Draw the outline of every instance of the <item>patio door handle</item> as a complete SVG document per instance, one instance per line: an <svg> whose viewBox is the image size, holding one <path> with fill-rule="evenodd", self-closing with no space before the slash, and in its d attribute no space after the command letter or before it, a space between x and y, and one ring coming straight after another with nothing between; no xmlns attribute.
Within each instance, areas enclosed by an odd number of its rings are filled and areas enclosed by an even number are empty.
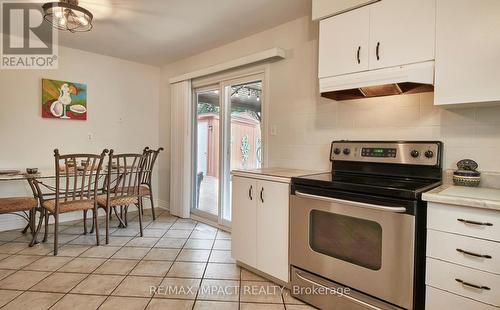
<svg viewBox="0 0 500 310"><path fill-rule="evenodd" d="M248 194L250 200L253 200L253 186L251 185L249 189Z"/></svg>

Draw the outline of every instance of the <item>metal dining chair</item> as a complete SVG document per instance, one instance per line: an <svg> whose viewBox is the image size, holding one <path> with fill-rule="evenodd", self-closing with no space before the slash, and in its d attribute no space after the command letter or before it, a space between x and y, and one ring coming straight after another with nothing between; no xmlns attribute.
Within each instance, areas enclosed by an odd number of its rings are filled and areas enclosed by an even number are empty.
<svg viewBox="0 0 500 310"><path fill-rule="evenodd" d="M132 204L137 206L138 210L139 218L140 236L143 237L142 214L140 211L142 208L142 201L140 197L139 189L145 164L145 154L115 154L112 149L109 154L109 159L107 169L107 173L104 184L103 190L104 194L98 196L97 199L98 206L104 210L106 214L105 218L106 232L106 244L109 244L109 228L110 215L113 210L118 217L118 213L115 207L127 207ZM116 176L114 180L112 178L113 174Z"/></svg>
<svg viewBox="0 0 500 310"><path fill-rule="evenodd" d="M42 215L33 239L35 241L43 220L45 224L45 230L43 242L47 242L49 217L54 216L54 255L58 254L59 215L65 213L77 211L84 211L84 233L87 233L86 220L86 213L89 209L93 211L93 222L96 232L96 244L100 245L97 217L98 206L97 201L99 186L98 185L105 156L109 152L105 148L100 155L92 154L75 154L61 155L56 148L54 151L56 175L54 193L55 198L47 200L43 198L48 196L43 194L38 182L34 182L42 208ZM81 167L77 164L82 163Z"/></svg>
<svg viewBox="0 0 500 310"><path fill-rule="evenodd" d="M38 205L37 199L30 197L11 197L7 198L0 198L0 214L13 214L21 217L29 223L23 231L24 234L29 228L34 235L35 229L35 221L36 209Z"/></svg>
<svg viewBox="0 0 500 310"><path fill-rule="evenodd" d="M160 152L165 150L161 147L156 150L153 150L147 147L143 151L144 158L145 163L144 172L141 180L140 189L140 199L146 197L150 200L151 204L151 209L153 220L156 219L154 206L154 202L152 186L152 179L154 166L157 158ZM144 214L144 210L142 208L141 212Z"/></svg>

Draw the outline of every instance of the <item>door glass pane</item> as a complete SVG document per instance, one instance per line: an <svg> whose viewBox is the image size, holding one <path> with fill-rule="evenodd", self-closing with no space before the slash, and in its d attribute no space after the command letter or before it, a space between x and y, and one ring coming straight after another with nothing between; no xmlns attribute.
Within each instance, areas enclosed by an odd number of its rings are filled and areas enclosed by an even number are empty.
<svg viewBox="0 0 500 310"><path fill-rule="evenodd" d="M220 115L219 90L213 90L211 91L204 91L196 92L196 123L195 127L197 134L196 133L195 184L195 209L217 216L218 212L220 161L219 157L220 129Z"/></svg>
<svg viewBox="0 0 500 310"><path fill-rule="evenodd" d="M228 169L224 169L227 181L224 184L224 200L222 210L222 218L229 221L231 220L231 190L230 171L235 170L245 170L261 168L263 164L262 139L262 81L258 80L240 84L232 85L225 88L226 108L226 120L227 128L225 136L229 138L227 145L227 155L226 164Z"/></svg>
<svg viewBox="0 0 500 310"><path fill-rule="evenodd" d="M382 227L376 222L348 216L316 210L310 212L310 228L309 239L310 247L315 251L360 266L374 270L378 270L381 268L382 250Z"/></svg>
<svg viewBox="0 0 500 310"><path fill-rule="evenodd" d="M244 170L262 168L262 140L261 129L262 107L261 103L262 91L262 81L248 83L231 87L231 161L231 170Z"/></svg>

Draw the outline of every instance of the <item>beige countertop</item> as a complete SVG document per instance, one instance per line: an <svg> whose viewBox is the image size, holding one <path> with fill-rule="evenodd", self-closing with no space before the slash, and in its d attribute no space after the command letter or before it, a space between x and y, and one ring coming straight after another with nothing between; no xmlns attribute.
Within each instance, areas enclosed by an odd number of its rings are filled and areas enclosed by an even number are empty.
<svg viewBox="0 0 500 310"><path fill-rule="evenodd" d="M423 194L422 199L429 202L433 202L480 208L487 209L491 209L500 211L500 189L480 187L469 187L449 185L444 185Z"/></svg>
<svg viewBox="0 0 500 310"><path fill-rule="evenodd" d="M317 174L325 172L320 171L302 170L298 169L275 167L268 168L264 168L248 170L234 170L230 173L235 176L252 177L261 179L278 181L285 182L290 182L291 177L296 177Z"/></svg>

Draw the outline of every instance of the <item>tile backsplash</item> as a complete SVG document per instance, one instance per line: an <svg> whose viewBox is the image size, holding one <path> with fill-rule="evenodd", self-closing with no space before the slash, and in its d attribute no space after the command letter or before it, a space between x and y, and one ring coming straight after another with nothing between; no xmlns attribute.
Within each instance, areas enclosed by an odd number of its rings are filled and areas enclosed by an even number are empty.
<svg viewBox="0 0 500 310"><path fill-rule="evenodd" d="M269 164L273 166L284 166L323 170L329 170L328 155L331 141L343 139L358 140L439 140L444 142L444 169L454 169L457 161L464 158L471 158L479 163L479 169L483 171L500 171L500 106L452 108L445 109L433 105L433 93L418 94L375 98L337 102L319 97L315 102L308 103L293 101L274 103L270 105L270 124L277 126L277 136L270 136Z"/></svg>

